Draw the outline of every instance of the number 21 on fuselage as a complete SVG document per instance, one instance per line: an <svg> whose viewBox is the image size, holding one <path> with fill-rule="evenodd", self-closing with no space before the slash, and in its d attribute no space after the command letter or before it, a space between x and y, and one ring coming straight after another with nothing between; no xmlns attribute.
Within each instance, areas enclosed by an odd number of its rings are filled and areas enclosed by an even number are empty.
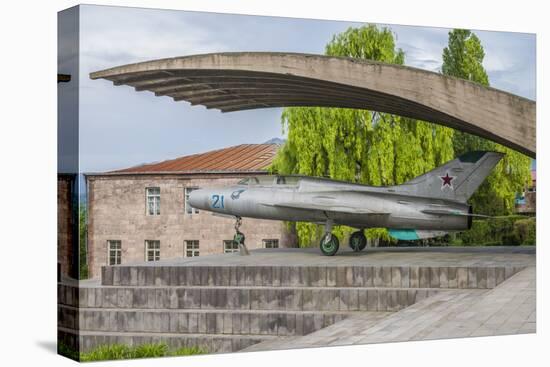
<svg viewBox="0 0 550 367"><path fill-rule="evenodd" d="M211 202L211 207L217 209L223 209L224 207L224 195L220 195L214 194L216 195L212 195Z"/></svg>

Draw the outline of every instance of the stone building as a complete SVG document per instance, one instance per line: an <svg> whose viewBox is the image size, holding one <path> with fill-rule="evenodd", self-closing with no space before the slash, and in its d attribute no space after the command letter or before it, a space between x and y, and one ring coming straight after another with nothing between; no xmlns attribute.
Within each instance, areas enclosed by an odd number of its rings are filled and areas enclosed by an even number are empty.
<svg viewBox="0 0 550 367"><path fill-rule="evenodd" d="M531 172L531 185L525 189L522 195L517 195L515 205L516 213L520 214L531 215L536 215L536 171L534 168Z"/></svg>
<svg viewBox="0 0 550 367"><path fill-rule="evenodd" d="M196 210L187 204L187 196L192 190L202 187L222 186L236 183L244 177L250 176L265 175L278 148L277 144L252 144L237 146L179 158L105 173L86 174L88 198L88 265L90 278L97 278L103 265L121 264L238 251L232 240L234 233L234 219ZM265 247L289 247L294 241L283 222L244 218L241 230L246 236L246 244L251 249Z"/></svg>
<svg viewBox="0 0 550 367"><path fill-rule="evenodd" d="M76 174L67 174L59 173L57 177L57 248L58 278L62 275L74 278L78 278L78 253L77 242L78 232L76 212L75 208L76 202L75 194Z"/></svg>

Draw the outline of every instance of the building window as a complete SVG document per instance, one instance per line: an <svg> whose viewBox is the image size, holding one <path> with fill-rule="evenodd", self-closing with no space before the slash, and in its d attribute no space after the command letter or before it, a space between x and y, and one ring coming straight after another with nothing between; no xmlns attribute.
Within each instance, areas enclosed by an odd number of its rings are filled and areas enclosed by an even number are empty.
<svg viewBox="0 0 550 367"><path fill-rule="evenodd" d="M193 191L198 189L198 187L186 187L185 190L185 213L188 214L198 214L199 212L199 210L195 208L192 207L188 202L189 198L189 194Z"/></svg>
<svg viewBox="0 0 550 367"><path fill-rule="evenodd" d="M156 240L146 240L145 243L145 260L148 261L156 261L160 260L160 241Z"/></svg>
<svg viewBox="0 0 550 367"><path fill-rule="evenodd" d="M278 248L279 246L279 240L277 239L264 239L262 240L263 248Z"/></svg>
<svg viewBox="0 0 550 367"><path fill-rule="evenodd" d="M186 240L185 243L185 257L192 257L199 256L199 240Z"/></svg>
<svg viewBox="0 0 550 367"><path fill-rule="evenodd" d="M111 265L117 265L121 264L121 241L119 240L109 240L107 241L108 249L108 264Z"/></svg>
<svg viewBox="0 0 550 367"><path fill-rule="evenodd" d="M150 187L146 189L147 212L148 215L160 215L160 188L158 187Z"/></svg>
<svg viewBox="0 0 550 367"><path fill-rule="evenodd" d="M238 245L235 241L231 240L224 240L223 243L224 253L229 253L238 252L239 250Z"/></svg>

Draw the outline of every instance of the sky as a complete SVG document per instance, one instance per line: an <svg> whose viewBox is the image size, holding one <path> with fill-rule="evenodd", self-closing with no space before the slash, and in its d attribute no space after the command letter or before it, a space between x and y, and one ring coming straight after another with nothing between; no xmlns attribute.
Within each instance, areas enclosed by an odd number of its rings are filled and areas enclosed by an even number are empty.
<svg viewBox="0 0 550 367"><path fill-rule="evenodd" d="M111 67L148 60L212 52L237 51L273 51L323 54L326 45L335 34L345 31L348 27L366 24L349 22L235 15L224 14L83 5L80 14L80 85L79 125L80 172L101 172L138 165L245 143L262 143L274 137L284 137L280 121L281 109L275 108L226 113L190 105L186 102L174 102L170 97L155 97L151 92L137 92L129 86L116 86L105 80L91 80L88 73ZM483 63L492 86L536 101L535 34L481 31L474 30L483 44L486 56ZM449 29L441 28L378 24L392 29L396 39L396 46L404 51L406 65L439 72L442 64L442 50L447 44Z"/></svg>

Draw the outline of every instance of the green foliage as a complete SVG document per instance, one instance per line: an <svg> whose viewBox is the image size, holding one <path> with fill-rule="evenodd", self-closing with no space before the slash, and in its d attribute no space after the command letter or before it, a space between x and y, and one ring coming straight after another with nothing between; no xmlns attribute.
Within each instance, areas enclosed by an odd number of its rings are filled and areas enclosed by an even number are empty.
<svg viewBox="0 0 550 367"><path fill-rule="evenodd" d="M469 151L478 150L498 151L507 154L478 189L469 201L474 208L474 212L492 215L505 215L513 213L515 193L522 192L530 180L530 159L524 155L486 139L455 130L452 143L455 157ZM449 33L448 46L443 51L443 57L442 74L472 81L485 86L489 86L488 76L482 64L485 54L479 38L469 30L455 29Z"/></svg>
<svg viewBox="0 0 550 367"><path fill-rule="evenodd" d="M203 354L207 351L198 347L189 347L181 348L171 351L166 344L162 343L144 344L132 347L120 344L103 345L99 346L88 352L84 353L79 353L73 350L61 342L58 345L58 353L72 359L84 362L112 360L128 359L147 358L170 356L182 356Z"/></svg>
<svg viewBox="0 0 550 367"><path fill-rule="evenodd" d="M80 361L85 362L93 361L112 360L127 359L134 358L131 347L123 345L117 344L111 345L105 345L99 346L91 351L87 353L80 353Z"/></svg>
<svg viewBox="0 0 550 367"><path fill-rule="evenodd" d="M334 108L294 108L284 108L282 116L283 130L288 132L287 142L280 150L272 166L272 171L284 174L302 174L310 176L326 176L336 179L373 185L389 185L403 183L453 158L452 140L453 130L433 124L393 115L365 110ZM393 35L389 29L370 25L357 28L350 28L343 33L334 36L332 40L326 47L326 55L368 59L396 64L403 64L405 56L402 50L396 49ZM318 225L307 223L296 223L296 229L300 246L307 246L316 242L322 233ZM368 230L367 237L389 239L386 229ZM341 241L353 231L346 227L337 227L335 233Z"/></svg>
<svg viewBox="0 0 550 367"><path fill-rule="evenodd" d="M357 28L350 27L344 32L333 36L332 41L325 47L325 54L331 56L344 56L362 59L366 59L401 65L404 63L404 52L400 49L395 49L394 37L390 29L386 28L379 29L374 24Z"/></svg>
<svg viewBox="0 0 550 367"><path fill-rule="evenodd" d="M132 356L129 358L141 358L156 357L160 357L164 356L168 354L168 345L160 343L158 344L144 344L134 347L130 355Z"/></svg>
<svg viewBox="0 0 550 367"><path fill-rule="evenodd" d="M379 245L386 244L390 245L395 244L397 244L398 240L390 236L388 231L386 229L378 228L370 228L365 231L365 234L368 239L378 239L379 241Z"/></svg>
<svg viewBox="0 0 550 367"><path fill-rule="evenodd" d="M88 279L87 249L87 212L86 205L82 204L79 208L79 271L79 279Z"/></svg>
<svg viewBox="0 0 550 367"><path fill-rule="evenodd" d="M536 218L530 218L528 219L523 219L519 220L514 223L514 235L518 240L519 243L523 245L536 245Z"/></svg>
<svg viewBox="0 0 550 367"><path fill-rule="evenodd" d="M184 347L182 348L176 349L175 351L171 352L170 353L171 356L181 356L196 355L208 353L203 349L198 347Z"/></svg>
<svg viewBox="0 0 550 367"><path fill-rule="evenodd" d="M321 238L322 232L319 226L312 223L300 222L295 224L296 233L298 237L298 243L300 247L316 246L315 241ZM342 234L335 234L339 240L342 241Z"/></svg>
<svg viewBox="0 0 550 367"><path fill-rule="evenodd" d="M443 51L443 58L442 73L451 76L476 82L485 85L489 85L489 81L488 76L482 64L485 55L484 50L478 37L469 30L459 29L455 29L449 32L448 45Z"/></svg>
<svg viewBox="0 0 550 367"><path fill-rule="evenodd" d="M64 343L58 340L57 349L58 354L74 360L79 361L80 359L79 353L68 346Z"/></svg>
<svg viewBox="0 0 550 367"><path fill-rule="evenodd" d="M470 230L456 234L460 245L469 246L478 246L501 245L505 246L528 245L535 245L536 239L536 223L535 218L514 215L512 216L505 216L492 218L484 220L474 220ZM451 243L455 245L458 243Z"/></svg>

